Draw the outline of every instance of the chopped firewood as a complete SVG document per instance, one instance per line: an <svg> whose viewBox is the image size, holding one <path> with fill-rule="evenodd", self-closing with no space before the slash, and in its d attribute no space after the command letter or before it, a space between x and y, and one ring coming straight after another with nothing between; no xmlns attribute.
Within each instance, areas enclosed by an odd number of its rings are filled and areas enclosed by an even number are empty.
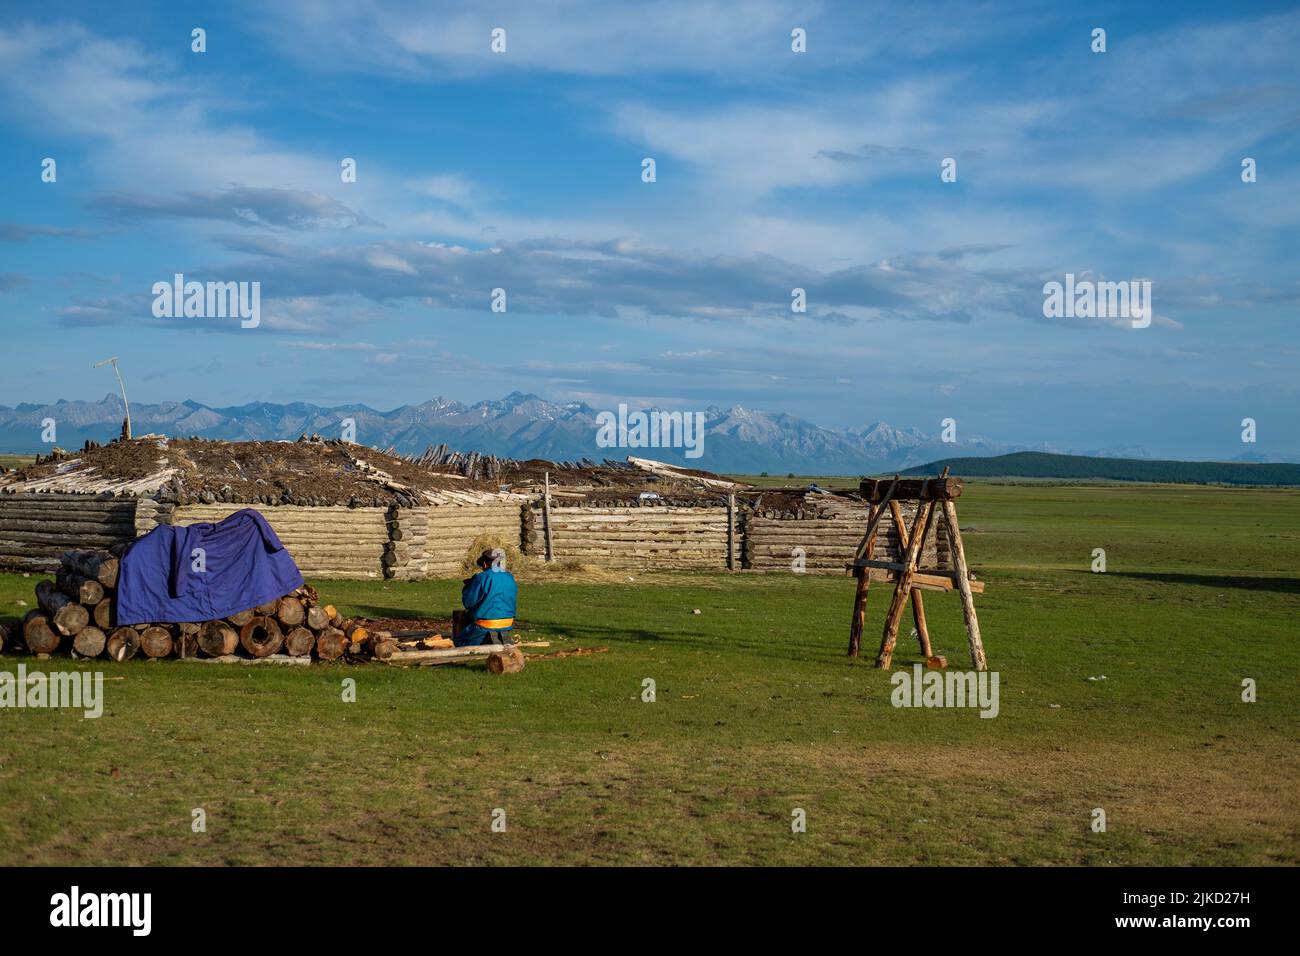
<svg viewBox="0 0 1300 956"><path fill-rule="evenodd" d="M297 627L303 623L306 614L303 603L299 599L290 596L279 599L276 613L276 617L279 623L287 628Z"/></svg>
<svg viewBox="0 0 1300 956"><path fill-rule="evenodd" d="M316 632L324 630L330 623L330 618L325 609L316 605L314 605L306 609L306 616L305 621L307 627Z"/></svg>
<svg viewBox="0 0 1300 956"><path fill-rule="evenodd" d="M73 637L73 652L82 657L96 657L103 653L106 645L107 637L102 630L94 626L86 626Z"/></svg>
<svg viewBox="0 0 1300 956"><path fill-rule="evenodd" d="M95 626L106 632L112 627L114 621L113 608L113 598L105 597L94 606L92 617Z"/></svg>
<svg viewBox="0 0 1300 956"><path fill-rule="evenodd" d="M210 657L221 657L234 654L239 645L239 633L232 627L222 621L209 621L200 628L198 641L200 649Z"/></svg>
<svg viewBox="0 0 1300 956"><path fill-rule="evenodd" d="M348 648L350 643L343 631L337 628L331 627L321 633L317 639L316 648L318 657L323 660L335 660L342 656Z"/></svg>
<svg viewBox="0 0 1300 956"><path fill-rule="evenodd" d="M299 657L309 655L316 644L316 636L312 631L305 627L298 626L291 629L284 636L284 651L288 656Z"/></svg>
<svg viewBox="0 0 1300 956"><path fill-rule="evenodd" d="M487 659L487 669L494 674L517 673L523 671L525 664L525 658L523 652L514 646L509 646L499 652L489 655Z"/></svg>
<svg viewBox="0 0 1300 956"><path fill-rule="evenodd" d="M140 633L140 650L147 656L153 658L160 658L170 656L174 648L173 635L166 626L152 625Z"/></svg>
<svg viewBox="0 0 1300 956"><path fill-rule="evenodd" d="M48 616L40 610L33 609L26 615L23 626L24 640L29 652L35 654L49 654L57 650L61 642L61 636L53 626Z"/></svg>
<svg viewBox="0 0 1300 956"><path fill-rule="evenodd" d="M133 627L118 627L107 638L106 647L108 656L115 661L123 661L135 656L139 648L139 634Z"/></svg>
<svg viewBox="0 0 1300 956"><path fill-rule="evenodd" d="M268 616L260 615L255 617L240 629L240 643L249 654L259 658L268 656L280 650L283 642L283 633L274 618Z"/></svg>
<svg viewBox="0 0 1300 956"><path fill-rule="evenodd" d="M89 624L90 615L87 609L60 591L50 581L42 581L37 584L35 591L39 606L48 614L54 629L64 636L72 636Z"/></svg>
<svg viewBox="0 0 1300 956"><path fill-rule="evenodd" d="M111 589L116 587L119 568L119 559L106 551L68 551L61 558L61 564L70 571L87 578L94 579L105 588Z"/></svg>

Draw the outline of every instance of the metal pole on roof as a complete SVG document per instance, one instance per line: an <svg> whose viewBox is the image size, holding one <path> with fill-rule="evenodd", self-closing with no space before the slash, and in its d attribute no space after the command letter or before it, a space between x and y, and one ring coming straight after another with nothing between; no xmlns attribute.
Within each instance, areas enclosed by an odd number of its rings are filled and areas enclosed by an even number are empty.
<svg viewBox="0 0 1300 956"><path fill-rule="evenodd" d="M132 431L129 407L122 377L117 362L117 357L114 356L93 364L91 368L98 368L110 363L113 366L119 385L125 409L125 438L129 441L132 437Z"/></svg>

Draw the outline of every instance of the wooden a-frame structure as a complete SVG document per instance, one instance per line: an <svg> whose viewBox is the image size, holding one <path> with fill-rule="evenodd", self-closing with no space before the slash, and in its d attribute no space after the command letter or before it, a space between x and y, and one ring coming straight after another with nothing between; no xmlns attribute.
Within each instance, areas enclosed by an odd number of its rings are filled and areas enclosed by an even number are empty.
<svg viewBox="0 0 1300 956"><path fill-rule="evenodd" d="M895 587L886 618L876 668L890 669L905 602L910 600L921 652L928 662L936 663L924 614L922 590L951 591L956 589L960 594L973 667L978 671L988 670L973 595L984 591L984 583L974 580L967 566L955 505L962 490L962 480L949 477L946 467L939 479L863 479L859 485L863 498L869 505L867 529L848 568L857 579L848 655L858 657L865 620L865 608L871 580L894 581ZM937 511L942 514L951 568L922 568L918 566ZM875 553L880 523L887 509L896 530L900 560L876 560ZM916 502L915 515L909 530L899 502Z"/></svg>

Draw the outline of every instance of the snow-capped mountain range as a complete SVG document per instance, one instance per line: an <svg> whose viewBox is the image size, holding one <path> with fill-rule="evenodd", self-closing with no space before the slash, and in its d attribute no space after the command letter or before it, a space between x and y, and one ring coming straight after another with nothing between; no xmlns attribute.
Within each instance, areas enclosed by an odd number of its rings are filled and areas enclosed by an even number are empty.
<svg viewBox="0 0 1300 956"><path fill-rule="evenodd" d="M382 412L361 404L324 407L307 403L276 404L261 402L218 408L191 401L131 405L134 434L152 433L231 440L292 440L304 433L340 438L344 420L353 419L357 443L413 454L443 442L455 449L524 458L544 458L560 460L620 458L633 454L720 472L745 473L847 474L907 468L945 457L997 455L1026 448L968 436L954 444L912 428L896 428L881 421L844 431L821 427L785 413L772 413L741 407L705 409L703 453L699 458L686 458L682 448L601 447L597 442L600 410L581 402L557 403L517 391L500 399L469 404L441 398ZM17 453L47 452L52 445L42 440L46 420L55 421L55 445L76 450L87 438L103 442L118 436L123 416L122 399L110 394L98 402L73 401L0 407L0 449Z"/></svg>

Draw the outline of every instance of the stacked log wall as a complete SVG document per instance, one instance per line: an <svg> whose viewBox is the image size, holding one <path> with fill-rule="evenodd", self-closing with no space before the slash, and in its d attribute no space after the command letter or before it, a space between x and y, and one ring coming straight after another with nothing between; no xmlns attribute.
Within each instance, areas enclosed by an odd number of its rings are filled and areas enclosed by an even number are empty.
<svg viewBox="0 0 1300 956"><path fill-rule="evenodd" d="M67 550L89 548L107 548L136 538L137 499L56 493L0 494L0 567L27 571L53 571L58 569L60 555Z"/></svg>
<svg viewBox="0 0 1300 956"><path fill-rule="evenodd" d="M481 535L492 535L516 546L521 545L521 508L526 502L518 497L504 497L477 503L456 504L446 503L426 508L402 509L400 519L403 540L397 549L404 564L394 566L394 577L405 579L463 577L462 567L475 540ZM410 530L410 547L402 548L405 543Z"/></svg>
<svg viewBox="0 0 1300 956"><path fill-rule="evenodd" d="M601 565L621 569L680 569L725 570L727 566L727 531L728 509L724 507L557 507L553 501L550 510L552 543L555 560ZM525 521L528 537L527 552L539 556L545 553L544 532L545 520L539 506L534 506L532 515Z"/></svg>
<svg viewBox="0 0 1300 956"><path fill-rule="evenodd" d="M821 516L800 518L756 510L744 514L741 534L744 550L743 567L750 570L791 572L801 567L803 573L844 574L866 530L868 510L865 504L845 502L827 510ZM936 510L920 561L922 568L950 568L943 514ZM900 542L890 511L886 509L879 526L874 557L881 560L902 560ZM899 505L909 532L916 513L916 502L904 502Z"/></svg>
<svg viewBox="0 0 1300 956"><path fill-rule="evenodd" d="M282 505L253 508L262 514L295 560L306 578L337 579L375 579L384 577L384 556L390 539L387 508L351 508L343 506L304 506ZM176 507L172 516L174 525L219 521L249 504L187 504Z"/></svg>

